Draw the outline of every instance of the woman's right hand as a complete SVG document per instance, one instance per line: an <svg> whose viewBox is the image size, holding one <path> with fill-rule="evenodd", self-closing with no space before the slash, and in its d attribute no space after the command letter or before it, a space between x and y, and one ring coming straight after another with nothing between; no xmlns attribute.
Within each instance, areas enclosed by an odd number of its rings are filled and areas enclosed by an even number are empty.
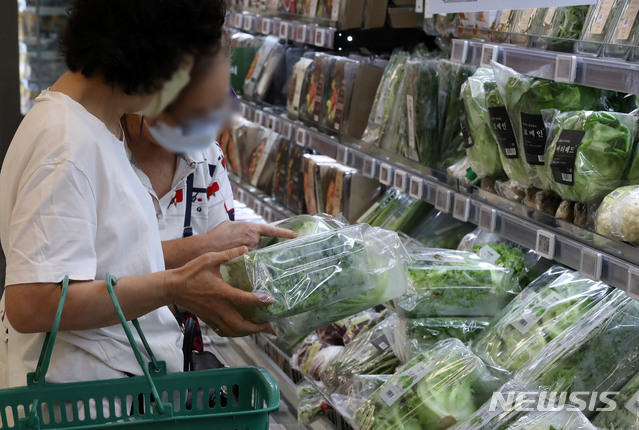
<svg viewBox="0 0 639 430"><path fill-rule="evenodd" d="M181 267L167 272L176 278L171 281L173 301L182 309L187 310L200 318L220 336L229 337L240 337L259 332L275 334L268 323L257 324L244 319L237 310L234 305L270 306L274 300L269 296L259 296L233 287L224 282L220 274L220 266L225 263L247 252L247 248L243 246L218 253L207 253L195 259Z"/></svg>

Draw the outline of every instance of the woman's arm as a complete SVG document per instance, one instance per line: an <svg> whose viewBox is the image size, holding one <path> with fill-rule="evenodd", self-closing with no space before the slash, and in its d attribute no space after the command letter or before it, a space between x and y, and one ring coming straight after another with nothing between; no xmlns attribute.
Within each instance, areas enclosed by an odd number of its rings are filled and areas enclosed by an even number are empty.
<svg viewBox="0 0 639 430"><path fill-rule="evenodd" d="M120 278L114 289L127 320L137 318L163 306L173 303L196 314L212 327L220 327L219 334L223 336L242 336L261 331L273 333L268 323L255 324L245 320L235 309L234 304L266 306L272 304L272 298L264 296L260 297L234 288L223 282L219 275L219 265L246 252L246 248L242 247L219 253L205 254L179 269L138 276ZM6 313L13 328L22 334L51 331L61 292L60 285L36 283L6 286ZM61 330L84 330L110 326L119 322L104 281L74 281L70 285L61 321Z"/></svg>

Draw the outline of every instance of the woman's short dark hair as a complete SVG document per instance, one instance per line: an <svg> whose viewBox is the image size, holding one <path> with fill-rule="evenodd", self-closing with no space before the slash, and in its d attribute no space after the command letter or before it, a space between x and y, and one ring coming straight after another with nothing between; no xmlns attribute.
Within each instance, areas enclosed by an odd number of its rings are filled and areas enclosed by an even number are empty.
<svg viewBox="0 0 639 430"><path fill-rule="evenodd" d="M65 57L68 68L72 71L79 72L88 77L100 75L104 82L129 94L148 94L160 89L163 83L169 80L187 55L195 55L216 53L220 48L226 9L225 0L75 0L69 10L69 20L60 38L60 50Z"/></svg>

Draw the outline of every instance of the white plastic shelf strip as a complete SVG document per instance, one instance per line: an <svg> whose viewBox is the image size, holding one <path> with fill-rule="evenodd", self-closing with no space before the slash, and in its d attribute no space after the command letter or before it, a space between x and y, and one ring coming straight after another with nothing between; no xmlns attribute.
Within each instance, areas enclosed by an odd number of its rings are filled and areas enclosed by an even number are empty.
<svg viewBox="0 0 639 430"><path fill-rule="evenodd" d="M257 189L229 172L229 178L233 186L236 199L252 209L259 215L263 217L266 222L275 222L295 215L293 212L280 205L276 200Z"/></svg>
<svg viewBox="0 0 639 430"><path fill-rule="evenodd" d="M317 25L269 17L248 13L231 12L226 21L229 27L245 32L257 34L278 36L282 39L310 45L318 47L331 49L334 44L336 29Z"/></svg>
<svg viewBox="0 0 639 430"><path fill-rule="evenodd" d="M502 44L486 43L479 41L455 39L453 43L451 57L452 61L470 64L477 66L486 65L489 59L511 68L525 75L565 82L570 82L582 85L633 94L639 93L639 64L625 61L586 57L564 53L534 49Z"/></svg>

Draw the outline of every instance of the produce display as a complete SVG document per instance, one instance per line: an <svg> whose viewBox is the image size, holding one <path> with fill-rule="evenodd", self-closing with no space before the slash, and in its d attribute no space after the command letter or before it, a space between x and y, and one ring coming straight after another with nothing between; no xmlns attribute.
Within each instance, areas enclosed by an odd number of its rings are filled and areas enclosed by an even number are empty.
<svg viewBox="0 0 639 430"><path fill-rule="evenodd" d="M609 430L632 430L639 426L639 393L639 372L638 374L625 384L625 385L613 399L617 405L617 409L610 411L601 411L593 420L593 424L598 428Z"/></svg>
<svg viewBox="0 0 639 430"><path fill-rule="evenodd" d="M335 218L322 214L320 215L299 215L277 222L271 225L281 228L295 231L299 237L309 236L331 231L348 225L347 221L339 218ZM287 241L289 239L277 238L268 238L264 237L260 242L258 248L262 248Z"/></svg>

